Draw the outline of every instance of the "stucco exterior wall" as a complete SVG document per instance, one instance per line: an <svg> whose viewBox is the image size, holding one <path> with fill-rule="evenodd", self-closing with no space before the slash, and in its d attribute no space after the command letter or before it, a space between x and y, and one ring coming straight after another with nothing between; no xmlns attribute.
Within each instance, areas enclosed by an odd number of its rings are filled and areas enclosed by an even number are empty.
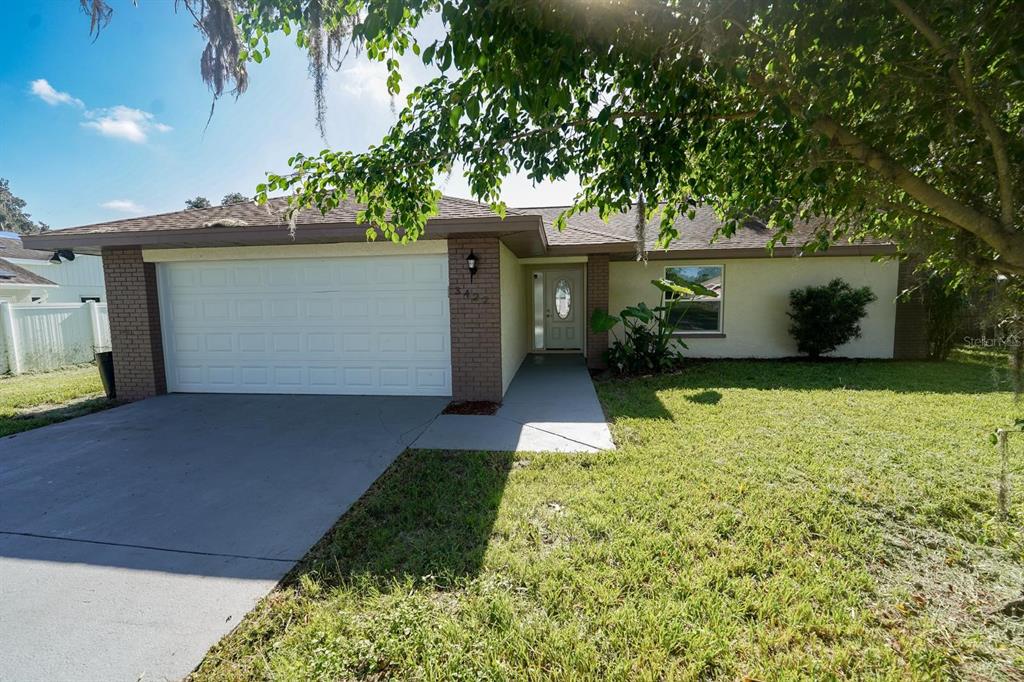
<svg viewBox="0 0 1024 682"><path fill-rule="evenodd" d="M645 264L633 262L611 262L609 309L614 314L626 306L643 301L652 307L661 303L660 292L649 282L664 275L664 267L679 265L724 265L722 337L684 338L690 349L683 352L690 357L784 357L797 355L796 345L789 333L788 298L790 290L806 286L825 284L833 278L842 278L854 287L869 286L878 298L868 308L868 315L861 321L862 336L836 350L836 356L872 358L892 358L893 352L899 263L895 261L872 262L871 257L810 256L798 258L793 257L709 260L653 260Z"/></svg>
<svg viewBox="0 0 1024 682"><path fill-rule="evenodd" d="M517 257L503 244L499 243L501 304L502 394L506 392L517 371L528 351L528 337L527 332L529 325L527 314L527 273Z"/></svg>

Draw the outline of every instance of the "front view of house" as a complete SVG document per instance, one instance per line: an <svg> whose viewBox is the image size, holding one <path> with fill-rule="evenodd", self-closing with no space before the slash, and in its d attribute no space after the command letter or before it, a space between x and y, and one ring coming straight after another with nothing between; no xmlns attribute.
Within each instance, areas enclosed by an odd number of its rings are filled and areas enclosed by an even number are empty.
<svg viewBox="0 0 1024 682"><path fill-rule="evenodd" d="M626 213L605 222L590 214L571 218L564 232L552 227L562 208L511 209L503 220L483 204L445 197L424 238L409 245L365 241L365 227L355 224L356 205L343 205L325 216L313 211L301 215L293 238L278 216L284 200L275 198L267 207L245 204L185 211L61 230L24 238L28 248L102 254L119 398L132 400L170 392L452 396L453 400L500 401L527 353L581 354L591 367L600 367L610 336L591 332L587 323L595 308L613 311L643 301L652 306L661 303L661 292L649 283L670 271L702 281L720 295L690 304L680 331L694 357L783 357L797 354L788 332L788 294L793 289L841 278L855 286L869 286L877 296L862 324L863 335L840 349L838 355L869 358L915 357L922 353L920 304L895 302L907 266L873 257L895 253L884 243L839 244L820 255L798 257L797 248L764 249L770 232L756 223L743 228L732 238L710 243L717 224L710 210L680 221L680 236L667 251L651 249L647 263L636 262L635 216Z"/></svg>

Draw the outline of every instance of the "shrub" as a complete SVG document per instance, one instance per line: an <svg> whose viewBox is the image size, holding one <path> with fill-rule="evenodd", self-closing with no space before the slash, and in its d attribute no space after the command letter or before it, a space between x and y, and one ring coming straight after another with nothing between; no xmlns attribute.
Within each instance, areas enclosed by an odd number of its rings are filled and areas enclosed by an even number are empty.
<svg viewBox="0 0 1024 682"><path fill-rule="evenodd" d="M962 317L968 306L968 299L964 292L956 289L951 279L935 272L929 272L921 277L922 297L926 315L929 358L935 360L946 360L954 346L963 321Z"/></svg>
<svg viewBox="0 0 1024 682"><path fill-rule="evenodd" d="M595 311L591 319L591 328L598 333L612 331L614 339L605 355L610 367L619 373L632 374L659 372L670 370L678 366L682 358L680 350L687 347L683 341L674 335L684 315L670 315L678 307L687 306L691 296L718 296L715 292L698 283L692 282L670 272L665 279L652 280L652 284L665 294L665 303L652 309L642 302L624 309L616 316L599 309ZM619 338L614 329L620 322L623 327L623 338Z"/></svg>
<svg viewBox="0 0 1024 682"><path fill-rule="evenodd" d="M792 321L790 332L797 342L798 351L814 358L833 351L842 344L861 336L859 321L866 315L866 306L877 299L869 287L855 289L841 279L835 279L823 286L811 286L790 291L790 304L791 310L788 314Z"/></svg>

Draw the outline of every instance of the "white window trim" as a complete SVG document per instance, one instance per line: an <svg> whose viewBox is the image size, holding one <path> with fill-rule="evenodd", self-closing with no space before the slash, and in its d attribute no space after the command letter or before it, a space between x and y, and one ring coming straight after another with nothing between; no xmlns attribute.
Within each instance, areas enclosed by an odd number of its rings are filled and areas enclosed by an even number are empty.
<svg viewBox="0 0 1024 682"><path fill-rule="evenodd" d="M699 264L684 264L668 265L664 267L663 276L666 280L670 269L690 267L717 267L721 269L721 290L718 298L700 297L694 297L694 301L705 300L718 301L720 304L717 328L713 330L679 330L672 334L677 337L721 337L725 336L724 325L724 311L725 297L724 293L726 280L724 263L701 263ZM667 293L662 292L662 306L666 303Z"/></svg>

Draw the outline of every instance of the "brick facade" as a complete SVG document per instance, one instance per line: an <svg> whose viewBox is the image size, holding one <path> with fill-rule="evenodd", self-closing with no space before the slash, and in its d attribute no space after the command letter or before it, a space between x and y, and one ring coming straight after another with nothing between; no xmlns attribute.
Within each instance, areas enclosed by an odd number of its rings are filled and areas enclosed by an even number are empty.
<svg viewBox="0 0 1024 682"><path fill-rule="evenodd" d="M141 248L103 248L102 255L113 355L117 399L132 401L167 393L159 311L155 264L143 262Z"/></svg>
<svg viewBox="0 0 1024 682"><path fill-rule="evenodd" d="M452 394L453 401L485 401L500 402L502 398L502 365L500 289L500 264L499 243L497 237L459 237L448 240L450 325L451 331ZM479 269L471 281L466 259L471 251L477 256Z"/></svg>
<svg viewBox="0 0 1024 682"><path fill-rule="evenodd" d="M896 311L893 358L906 360L925 359L929 357L929 346L927 332L927 317L922 292L918 289L905 300L901 299L897 300ZM913 260L901 260L899 264L898 291L901 292L915 285L914 269L916 264Z"/></svg>
<svg viewBox="0 0 1024 682"><path fill-rule="evenodd" d="M609 257L605 254L589 256L587 267L587 315L584 323L586 327L586 357L588 367L595 369L602 369L606 368L605 354L609 344L609 332L597 333L591 331L589 322L595 310L600 309L608 312L609 300Z"/></svg>

